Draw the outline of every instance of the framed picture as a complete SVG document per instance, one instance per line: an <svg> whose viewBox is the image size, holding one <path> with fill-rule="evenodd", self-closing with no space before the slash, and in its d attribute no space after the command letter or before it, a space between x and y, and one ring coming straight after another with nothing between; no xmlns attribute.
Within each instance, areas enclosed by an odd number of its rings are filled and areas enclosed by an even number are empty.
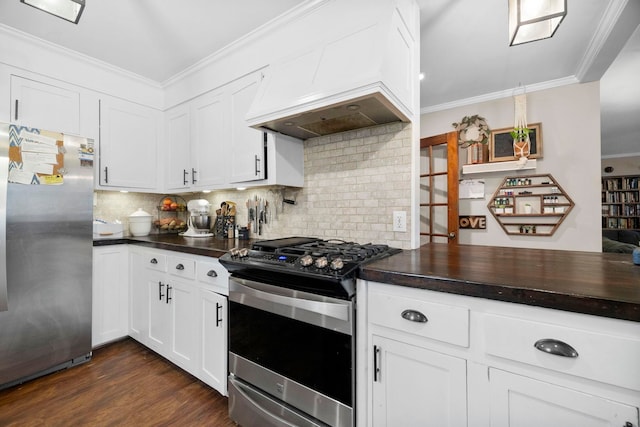
<svg viewBox="0 0 640 427"><path fill-rule="evenodd" d="M510 134L514 127L492 130L490 134L489 149L489 162L495 162L517 160L513 151L513 139ZM532 131L529 133L530 143L530 155L527 157L533 159L542 158L542 140L541 123L534 123L527 126Z"/></svg>

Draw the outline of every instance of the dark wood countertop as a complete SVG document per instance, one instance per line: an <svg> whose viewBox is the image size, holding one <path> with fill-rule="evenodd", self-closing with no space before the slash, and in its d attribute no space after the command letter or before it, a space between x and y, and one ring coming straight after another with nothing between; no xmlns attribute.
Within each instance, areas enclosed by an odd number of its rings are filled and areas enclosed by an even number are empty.
<svg viewBox="0 0 640 427"><path fill-rule="evenodd" d="M120 239L98 239L94 240L94 246L102 246L118 244L135 244L160 249L170 250L197 255L214 257L218 258L233 248L249 248L255 240L221 239L213 237L199 238L187 237L183 237L176 234L159 234L142 237L131 237Z"/></svg>
<svg viewBox="0 0 640 427"><path fill-rule="evenodd" d="M373 281L450 293L543 307L634 321L640 321L640 266L633 264L631 254L601 253L463 245L452 245L432 243L364 266L360 272L360 278Z"/></svg>

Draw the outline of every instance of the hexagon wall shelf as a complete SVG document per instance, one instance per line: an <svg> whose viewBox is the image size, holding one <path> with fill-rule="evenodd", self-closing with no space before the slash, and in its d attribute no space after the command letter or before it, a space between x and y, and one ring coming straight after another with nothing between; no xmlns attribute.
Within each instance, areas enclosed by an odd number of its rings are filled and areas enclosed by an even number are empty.
<svg viewBox="0 0 640 427"><path fill-rule="evenodd" d="M491 198L487 206L494 217L508 235L539 236L551 236L567 216L574 206L574 202L558 183L551 174L519 176L506 177Z"/></svg>

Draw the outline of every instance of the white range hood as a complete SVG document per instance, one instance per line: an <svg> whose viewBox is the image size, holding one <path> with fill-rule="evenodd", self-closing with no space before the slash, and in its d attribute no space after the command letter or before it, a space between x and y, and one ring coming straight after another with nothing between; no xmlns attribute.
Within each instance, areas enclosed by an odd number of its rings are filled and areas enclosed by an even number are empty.
<svg viewBox="0 0 640 427"><path fill-rule="evenodd" d="M415 98L418 94L417 81L417 65L419 61L416 45L419 30L417 5L412 1L387 1L367 2L368 7L377 9L366 14L366 22L352 20L336 29L325 23L325 30L333 33L314 46L301 49L274 63L267 68L255 99L247 115L247 122L252 127L272 130L298 138L303 139L397 121L410 122L414 111ZM335 2L332 7L341 9L333 10L329 7L321 12L350 14L344 9L349 2Z"/></svg>

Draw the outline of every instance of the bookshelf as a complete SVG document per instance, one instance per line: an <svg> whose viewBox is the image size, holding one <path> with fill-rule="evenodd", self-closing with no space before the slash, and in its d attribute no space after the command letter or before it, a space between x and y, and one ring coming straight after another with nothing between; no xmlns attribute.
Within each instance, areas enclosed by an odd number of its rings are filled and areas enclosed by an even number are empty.
<svg viewBox="0 0 640 427"><path fill-rule="evenodd" d="M619 229L640 230L640 192L639 187L640 175L624 175L626 176L606 177L602 177L602 229Z"/></svg>

